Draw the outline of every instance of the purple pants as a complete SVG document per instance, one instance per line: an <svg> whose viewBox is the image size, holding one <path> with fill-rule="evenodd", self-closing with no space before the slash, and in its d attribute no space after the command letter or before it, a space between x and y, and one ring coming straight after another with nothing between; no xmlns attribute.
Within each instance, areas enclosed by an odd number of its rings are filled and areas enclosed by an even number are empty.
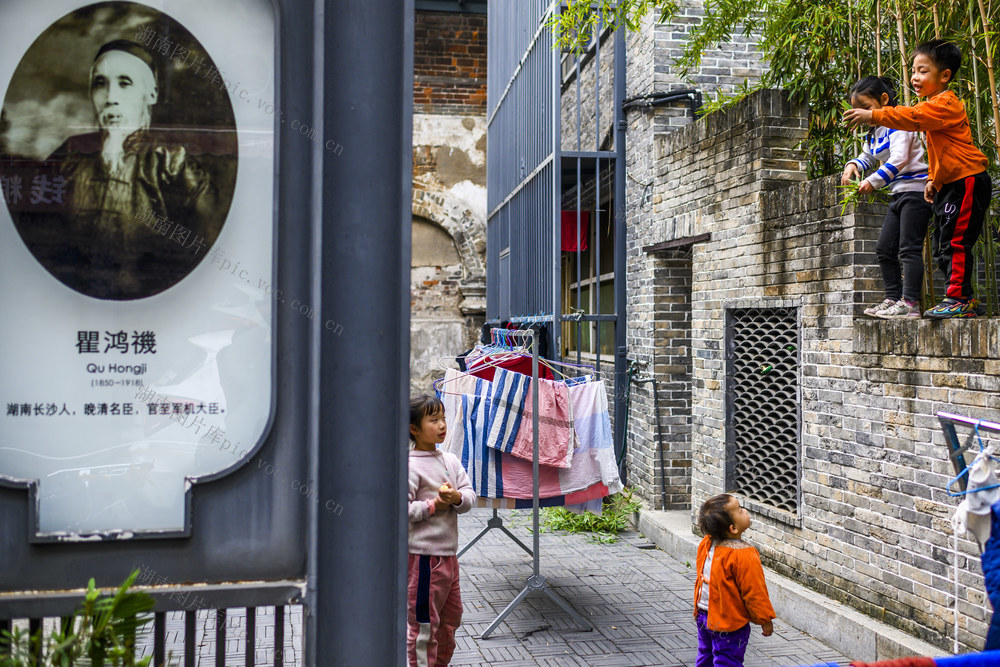
<svg viewBox="0 0 1000 667"><path fill-rule="evenodd" d="M750 624L731 632L720 632L707 629L706 624L706 612L699 610L696 620L698 631L699 646L695 667L742 667L745 654L751 630Z"/></svg>

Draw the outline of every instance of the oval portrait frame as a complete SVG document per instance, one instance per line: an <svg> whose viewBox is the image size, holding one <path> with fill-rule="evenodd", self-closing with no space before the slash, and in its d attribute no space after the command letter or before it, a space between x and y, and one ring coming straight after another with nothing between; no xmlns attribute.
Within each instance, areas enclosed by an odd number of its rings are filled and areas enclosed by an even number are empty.
<svg viewBox="0 0 1000 667"><path fill-rule="evenodd" d="M155 296L181 282L204 260L227 220L235 189L239 154L235 115L222 75L202 44L181 23L162 11L137 3L117 0L86 5L61 17L40 33L23 55L4 94L0 123L0 169L4 198L22 242L48 273L68 288L97 299L125 301ZM136 92L152 73L155 104L136 103ZM147 108L147 120L133 132L128 105ZM93 92L104 85L113 91L98 110ZM98 59L110 59L95 75ZM115 123L125 117L125 130Z"/></svg>

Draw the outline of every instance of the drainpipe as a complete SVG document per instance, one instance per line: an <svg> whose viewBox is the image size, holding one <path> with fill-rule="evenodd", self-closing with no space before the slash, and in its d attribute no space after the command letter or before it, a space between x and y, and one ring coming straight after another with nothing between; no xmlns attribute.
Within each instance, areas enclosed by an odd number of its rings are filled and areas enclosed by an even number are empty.
<svg viewBox="0 0 1000 667"><path fill-rule="evenodd" d="M662 437L660 413L658 403L658 394L657 379L654 374L648 377L642 378L634 378L633 381L637 384L652 383L652 387L654 403L654 414L657 426L657 435L659 451L661 486L661 509L665 511L666 505L666 491L665 468L663 442ZM639 362L632 360L632 367L637 366Z"/></svg>

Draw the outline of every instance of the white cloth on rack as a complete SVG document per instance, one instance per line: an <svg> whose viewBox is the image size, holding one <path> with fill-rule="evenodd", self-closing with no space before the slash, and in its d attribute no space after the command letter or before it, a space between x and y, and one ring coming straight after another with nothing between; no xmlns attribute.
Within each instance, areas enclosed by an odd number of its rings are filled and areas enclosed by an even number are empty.
<svg viewBox="0 0 1000 667"><path fill-rule="evenodd" d="M462 394L475 394L477 378L454 369L447 369L438 395L443 402L447 429L446 435L440 449L450 452L461 458L462 445L461 441L464 436L464 432L459 414Z"/></svg>
<svg viewBox="0 0 1000 667"><path fill-rule="evenodd" d="M448 371L442 389L441 398L445 405L448 433L441 449L457 455L467 471L478 496L492 498L531 499L533 492L532 462L502 453L486 445L491 427L488 408L492 403L493 383L473 376L461 377L458 371ZM594 500L593 487L598 484L606 488L604 495L620 492L622 487L616 464L607 405L606 389L603 380L572 385L568 389L574 417L573 428L575 450L570 468L559 468L543 465L539 467L539 497L544 498L565 498L569 503ZM587 497L571 498L572 494L587 490ZM468 392L459 395L443 392Z"/></svg>
<svg viewBox="0 0 1000 667"><path fill-rule="evenodd" d="M610 494L621 492L622 487L615 456L607 402L607 390L603 379L571 386L569 392L574 417L573 424L578 447L574 454L574 465L559 474L561 483L570 487L578 486L596 478L607 486Z"/></svg>

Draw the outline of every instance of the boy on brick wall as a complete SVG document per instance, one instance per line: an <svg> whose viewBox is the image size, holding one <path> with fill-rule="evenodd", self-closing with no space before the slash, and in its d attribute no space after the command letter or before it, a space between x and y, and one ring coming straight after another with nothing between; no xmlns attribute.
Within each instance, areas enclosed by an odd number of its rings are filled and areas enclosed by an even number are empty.
<svg viewBox="0 0 1000 667"><path fill-rule="evenodd" d="M864 123L909 131L925 132L929 168L924 197L933 207L937 231L934 239L935 257L947 280L946 296L941 303L925 312L923 316L937 319L975 316L977 303L972 294L972 278L974 274L974 259L971 250L981 234L991 195L991 180L985 170L989 160L973 145L969 122L962 101L948 87L961 65L961 52L954 44L938 39L920 44L914 51L911 82L917 95L927 98L913 107L899 106L872 110L855 108L844 112L845 121L852 127Z"/></svg>

